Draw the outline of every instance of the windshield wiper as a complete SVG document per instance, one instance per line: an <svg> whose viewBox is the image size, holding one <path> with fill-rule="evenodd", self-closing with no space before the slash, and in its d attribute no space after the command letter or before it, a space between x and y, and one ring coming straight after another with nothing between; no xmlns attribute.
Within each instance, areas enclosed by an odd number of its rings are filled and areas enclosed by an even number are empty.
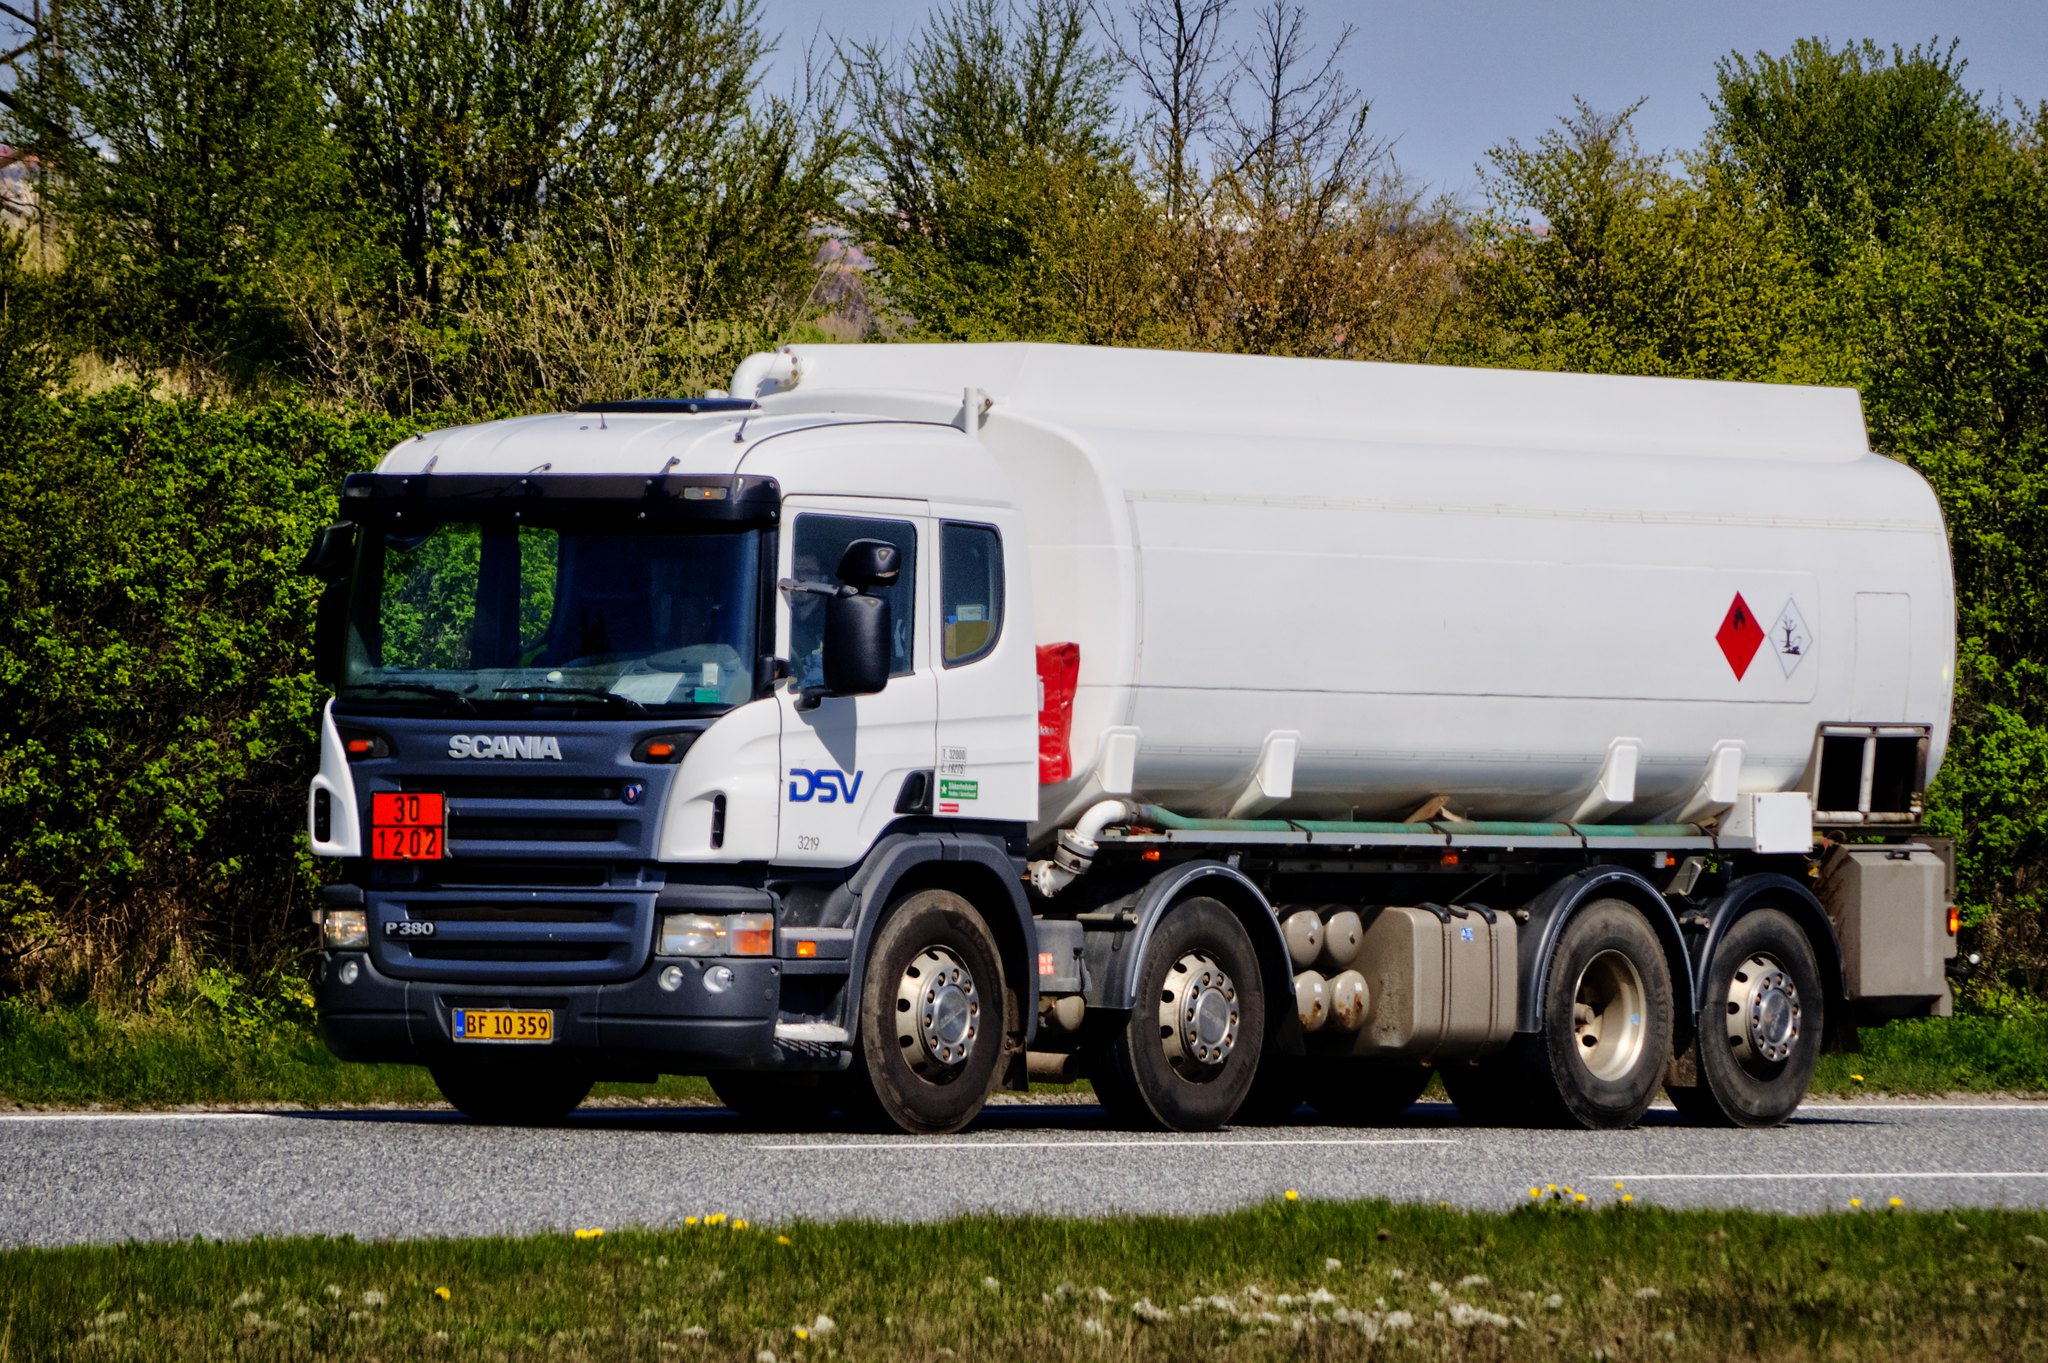
<svg viewBox="0 0 2048 1363"><path fill-rule="evenodd" d="M552 694L594 698L621 705L636 713L647 713L646 708L641 702L619 693L601 689L555 685L539 685L535 686L515 686L495 688L494 694Z"/></svg>
<svg viewBox="0 0 2048 1363"><path fill-rule="evenodd" d="M467 713L476 714L475 705L466 694L452 689L423 683L381 681L349 684L341 688L343 693L357 691L384 692L398 691L414 693L455 703Z"/></svg>

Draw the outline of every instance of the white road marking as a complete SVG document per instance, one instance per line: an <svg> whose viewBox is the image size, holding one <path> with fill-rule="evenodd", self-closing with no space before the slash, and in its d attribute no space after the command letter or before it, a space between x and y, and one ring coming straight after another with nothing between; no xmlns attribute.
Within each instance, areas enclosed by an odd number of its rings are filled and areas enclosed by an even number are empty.
<svg viewBox="0 0 2048 1363"><path fill-rule="evenodd" d="M1835 1111L1864 1111L2025 1112L2048 1115L2048 1100L2016 1103L1939 1103L1904 1100L1888 1102L1839 1102L1824 1100L1801 1105L1794 1115L1819 1115Z"/></svg>
<svg viewBox="0 0 2048 1363"><path fill-rule="evenodd" d="M1293 1138L1283 1137L1242 1139L1166 1138L1047 1140L923 1140L907 1137L889 1141L859 1142L818 1142L756 1145L755 1149L777 1151L893 1150L919 1152L936 1149L992 1150L997 1149L1167 1148L1202 1149L1224 1147L1361 1146L1454 1145L1462 1142L1446 1138Z"/></svg>
<svg viewBox="0 0 2048 1363"><path fill-rule="evenodd" d="M1620 1182L1679 1181L1732 1181L1755 1180L1784 1181L1860 1179L2048 1179L2048 1171L1859 1171L1837 1172L1778 1172L1744 1172L1621 1174L1599 1175L1598 1179Z"/></svg>
<svg viewBox="0 0 2048 1363"><path fill-rule="evenodd" d="M282 1120L283 1114L260 1112L125 1112L103 1113L81 1112L51 1112L47 1113L14 1113L0 1114L0 1122L96 1122L213 1121Z"/></svg>

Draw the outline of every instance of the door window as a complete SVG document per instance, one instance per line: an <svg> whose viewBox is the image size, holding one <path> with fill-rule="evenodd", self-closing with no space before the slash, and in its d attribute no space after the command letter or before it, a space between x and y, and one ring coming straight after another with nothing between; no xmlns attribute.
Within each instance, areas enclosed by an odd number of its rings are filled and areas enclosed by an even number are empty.
<svg viewBox="0 0 2048 1363"><path fill-rule="evenodd" d="M799 581L840 585L835 571L848 545L860 539L880 539L897 547L903 565L896 583L868 589L870 593L890 603L893 626L891 676L908 675L913 669L916 544L914 527L908 522L804 513L796 518L792 542L792 576ZM827 598L814 592L788 592L791 615L791 661L800 686L823 685L822 645Z"/></svg>
<svg viewBox="0 0 2048 1363"><path fill-rule="evenodd" d="M943 634L942 651L944 666L951 667L971 662L991 652L1001 634L1004 582L1001 541L993 527L948 523L942 529L941 585Z"/></svg>

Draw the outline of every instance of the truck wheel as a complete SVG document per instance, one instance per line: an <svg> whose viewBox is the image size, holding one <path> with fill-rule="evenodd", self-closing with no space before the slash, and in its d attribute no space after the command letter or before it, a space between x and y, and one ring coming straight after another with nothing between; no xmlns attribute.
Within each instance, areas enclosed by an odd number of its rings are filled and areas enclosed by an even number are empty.
<svg viewBox="0 0 2048 1363"><path fill-rule="evenodd" d="M555 1123L579 1106L593 1086L593 1079L585 1074L562 1070L527 1071L504 1068L464 1068L435 1066L429 1070L444 1099L472 1122L488 1125L547 1125Z"/></svg>
<svg viewBox="0 0 2048 1363"><path fill-rule="evenodd" d="M1761 908L1738 919L1716 947L1703 992L1695 1054L1699 1083L1694 1086L1668 1086L1669 1097L1687 1121L1704 1125L1757 1127L1781 1124L1803 1101L1818 1059L1824 1026L1824 999L1816 961L1805 935L1783 911Z"/></svg>
<svg viewBox="0 0 2048 1363"><path fill-rule="evenodd" d="M1234 1117L1235 1124L1260 1126L1281 1125L1291 1121L1307 1101L1308 1085L1307 1057L1269 1050L1261 1058L1252 1082Z"/></svg>
<svg viewBox="0 0 2048 1363"><path fill-rule="evenodd" d="M830 1083L827 1076L811 1073L728 1071L706 1076L715 1096L747 1124L765 1130L790 1131L815 1129L824 1125L843 1102L840 1086Z"/></svg>
<svg viewBox="0 0 2048 1363"><path fill-rule="evenodd" d="M1184 1131L1215 1130L1231 1120L1252 1086L1264 1038L1263 986L1251 941L1237 919L1217 900L1197 897L1170 910L1147 943L1132 1015L1093 1058L1092 1075L1099 1099L1114 1122L1130 1127Z"/></svg>
<svg viewBox="0 0 2048 1363"><path fill-rule="evenodd" d="M1443 1066L1442 1075L1450 1097L1466 1118L1484 1125L1578 1126L1591 1129L1617 1129L1634 1125L1657 1092L1673 1049L1673 1011L1669 968L1657 935L1639 911L1621 900L1591 902L1571 915L1553 951L1539 1013L1541 1032L1515 1035L1504 1050L1471 1064Z"/></svg>
<svg viewBox="0 0 2048 1363"><path fill-rule="evenodd" d="M1308 1103L1331 1121L1352 1126L1383 1126L1397 1121L1418 1100L1428 1085L1433 1070L1426 1064L1391 1064L1353 1058L1338 1058L1315 1065L1308 1094Z"/></svg>
<svg viewBox="0 0 2048 1363"><path fill-rule="evenodd" d="M1507 1126L1530 1121L1529 1075L1532 1068L1524 1052L1535 1039L1525 1034L1512 1037L1505 1049L1475 1061L1445 1063L1439 1070L1447 1095L1465 1121L1482 1126Z"/></svg>
<svg viewBox="0 0 2048 1363"><path fill-rule="evenodd" d="M996 943L977 911L963 897L946 890L925 890L909 896L893 909L876 935L862 984L854 1065L848 1075L848 1111L865 1125L893 1127L910 1134L939 1134L961 1130L979 1114L993 1085L1006 1039L1005 987Z"/></svg>
<svg viewBox="0 0 2048 1363"><path fill-rule="evenodd" d="M1641 912L1621 900L1600 900L1576 911L1566 925L1552 955L1541 1011L1542 1030L1519 1049L1534 1071L1530 1087L1540 1113L1556 1124L1611 1130L1634 1125L1657 1093L1673 1050L1673 988L1661 943Z"/></svg>

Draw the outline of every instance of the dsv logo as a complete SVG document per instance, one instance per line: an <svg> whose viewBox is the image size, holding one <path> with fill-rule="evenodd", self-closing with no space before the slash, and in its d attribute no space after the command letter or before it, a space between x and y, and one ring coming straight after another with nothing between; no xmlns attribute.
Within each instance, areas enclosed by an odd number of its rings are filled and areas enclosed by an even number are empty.
<svg viewBox="0 0 2048 1363"><path fill-rule="evenodd" d="M788 800L793 803L810 802L814 800L819 803L854 802L858 795L863 773L856 770L851 776L840 770L791 768Z"/></svg>

